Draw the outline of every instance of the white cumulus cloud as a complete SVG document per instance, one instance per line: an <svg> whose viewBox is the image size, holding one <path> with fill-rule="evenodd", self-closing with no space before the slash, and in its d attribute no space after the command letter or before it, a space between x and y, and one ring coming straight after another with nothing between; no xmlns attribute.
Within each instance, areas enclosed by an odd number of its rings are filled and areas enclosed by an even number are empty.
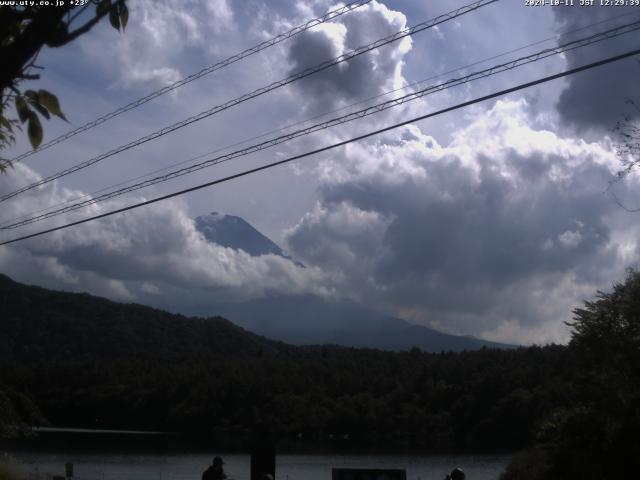
<svg viewBox="0 0 640 480"><path fill-rule="evenodd" d="M454 333L472 333L500 340L525 342L567 339L563 322L570 319L573 307L622 276L625 268L638 261L638 241L630 239L639 229L622 220L627 214L603 194L618 162L608 142L594 143L559 136L553 129L534 128L527 102L504 100L476 118L470 126L457 132L450 143L443 147L415 127L375 142L354 145L321 166L320 203L289 232L288 243L294 254L344 280L347 289L362 301ZM624 188L638 188L637 183Z"/></svg>

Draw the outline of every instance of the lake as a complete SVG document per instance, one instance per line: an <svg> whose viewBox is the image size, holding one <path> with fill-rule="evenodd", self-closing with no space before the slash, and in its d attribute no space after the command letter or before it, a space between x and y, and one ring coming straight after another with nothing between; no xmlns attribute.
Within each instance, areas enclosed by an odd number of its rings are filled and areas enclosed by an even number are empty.
<svg viewBox="0 0 640 480"><path fill-rule="evenodd" d="M200 480L202 472L211 463L213 455L221 455L225 463L225 471L230 479L248 480L250 473L250 458L248 454L227 454L220 452L189 454L130 454L57 453L51 452L13 451L9 454L28 472L42 476L50 474L64 475L65 462L74 462L74 479L82 480ZM359 455L349 454L287 455L283 454L276 457L276 480L331 480L331 467L392 468L401 468L407 470L407 480L442 480L449 471L458 465L466 472L467 480L496 480L508 462L510 456L498 455L493 456L485 455Z"/></svg>

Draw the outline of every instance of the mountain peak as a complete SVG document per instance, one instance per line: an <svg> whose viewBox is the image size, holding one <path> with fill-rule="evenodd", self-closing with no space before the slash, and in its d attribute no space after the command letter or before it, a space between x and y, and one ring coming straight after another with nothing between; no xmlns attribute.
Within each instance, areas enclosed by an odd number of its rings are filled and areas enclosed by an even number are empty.
<svg viewBox="0 0 640 480"><path fill-rule="evenodd" d="M214 211L209 214L197 217L195 220L196 229L209 241L225 247L242 250L253 256L257 256L269 254L284 256L282 249L276 244L240 217L220 213Z"/></svg>

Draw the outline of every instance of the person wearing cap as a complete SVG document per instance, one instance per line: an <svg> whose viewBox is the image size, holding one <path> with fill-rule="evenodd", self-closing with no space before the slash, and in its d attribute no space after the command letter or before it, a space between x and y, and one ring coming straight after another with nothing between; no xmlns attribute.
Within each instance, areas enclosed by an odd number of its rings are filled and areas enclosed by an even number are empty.
<svg viewBox="0 0 640 480"><path fill-rule="evenodd" d="M202 475L202 480L223 480L227 478L226 474L224 473L223 466L224 462L220 456L216 456L213 460L212 465L208 467Z"/></svg>

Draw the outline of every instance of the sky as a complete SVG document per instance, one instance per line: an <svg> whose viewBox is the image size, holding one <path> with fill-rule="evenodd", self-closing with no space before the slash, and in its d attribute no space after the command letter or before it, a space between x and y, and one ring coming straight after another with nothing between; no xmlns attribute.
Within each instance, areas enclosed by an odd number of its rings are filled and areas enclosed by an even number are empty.
<svg viewBox="0 0 640 480"><path fill-rule="evenodd" d="M350 299L375 309L453 334L469 334L492 340L526 344L568 341L572 310L622 279L640 260L640 214L627 211L640 207L640 177L636 174L612 183L621 167L616 148L615 123L626 116L635 119L627 100L636 100L640 61L633 58L425 120L283 166L133 211L0 248L0 271L21 282L70 291L85 291L117 300L155 305L239 301L275 294L314 294L330 299ZM312 119L325 120L447 80L640 19L640 7L526 7L523 0L502 0L247 102L5 202L0 211L1 223L219 149L233 150L236 143L252 139ZM24 87L44 88L57 94L70 124L55 119L45 124L45 141L341 5L327 0L184 0L131 0L129 25L123 34L103 23L68 46L41 52L42 80ZM191 83L70 140L25 159L0 178L0 193L6 193L149 133L346 52L464 5L464 0L375 0L357 10ZM640 46L635 32L437 93L362 120L326 130L89 208L16 230L0 231L3 240L148 199L317 148ZM193 218L214 211L240 216L278 243L296 262L273 255L255 256L209 243L194 229ZM29 149L23 137L4 156L11 157Z"/></svg>

